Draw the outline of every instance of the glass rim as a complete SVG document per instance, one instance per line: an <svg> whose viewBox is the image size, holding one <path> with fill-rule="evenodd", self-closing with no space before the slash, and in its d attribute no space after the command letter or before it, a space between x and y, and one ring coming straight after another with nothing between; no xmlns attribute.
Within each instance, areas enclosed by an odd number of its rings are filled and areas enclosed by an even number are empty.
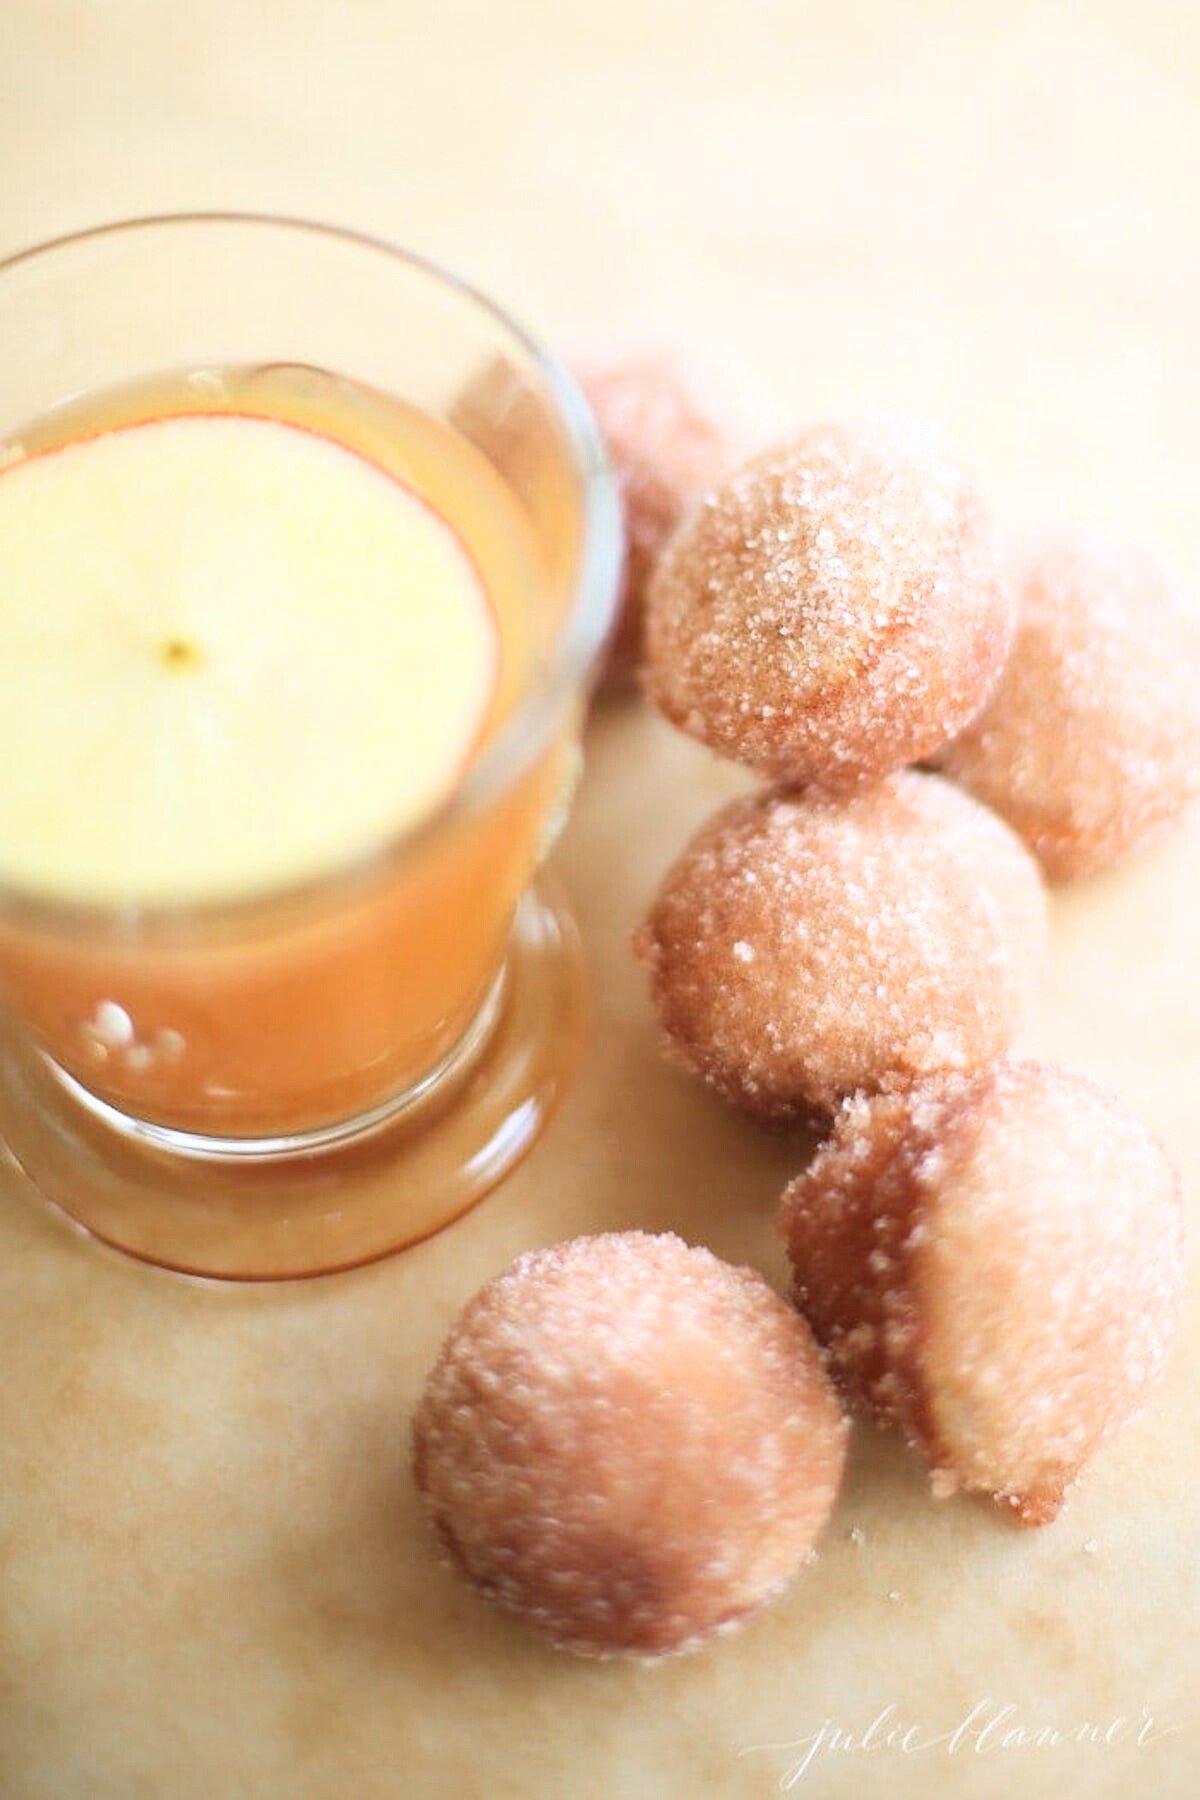
<svg viewBox="0 0 1200 1800"><path fill-rule="evenodd" d="M70 929L148 929L186 922L222 926L248 919L263 908L303 905L339 888L364 886L405 855L416 852L500 795L523 771L572 693L587 686L616 617L623 552L623 528L617 483L600 429L575 377L564 364L478 286L434 260L375 234L289 214L221 209L158 213L120 219L66 233L0 258L0 294L13 269L77 245L166 228L202 226L244 227L326 239L347 249L365 251L416 272L468 302L522 350L542 377L579 481L581 499L580 554L569 605L542 663L534 670L499 729L475 749L451 789L426 815L311 875L259 885L244 893L174 900L72 900L0 880L0 912L35 923Z"/></svg>

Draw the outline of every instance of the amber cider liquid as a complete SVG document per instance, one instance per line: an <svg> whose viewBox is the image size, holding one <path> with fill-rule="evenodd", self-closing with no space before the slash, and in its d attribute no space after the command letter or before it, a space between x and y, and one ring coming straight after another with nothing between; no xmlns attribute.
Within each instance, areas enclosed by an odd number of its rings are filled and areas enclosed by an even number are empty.
<svg viewBox="0 0 1200 1800"><path fill-rule="evenodd" d="M514 907L536 867L545 821L557 802L569 756L570 727L524 762L485 804L447 811L397 844L364 845L360 861L294 891L248 893L230 904L72 911L69 905L9 904L0 923L0 994L49 1057L97 1098L140 1120L219 1138L301 1134L364 1114L428 1080L453 1053L498 985ZM512 715L553 630L537 538L517 497L484 454L454 428L404 403L315 368L278 364L166 373L63 404L18 434L26 455L151 419L199 413L254 414L328 435L382 467L444 518L473 558L494 609L500 644L499 675L477 756ZM139 1038L184 1047L171 1057L129 1058L94 1032L107 1004L136 1021Z"/></svg>

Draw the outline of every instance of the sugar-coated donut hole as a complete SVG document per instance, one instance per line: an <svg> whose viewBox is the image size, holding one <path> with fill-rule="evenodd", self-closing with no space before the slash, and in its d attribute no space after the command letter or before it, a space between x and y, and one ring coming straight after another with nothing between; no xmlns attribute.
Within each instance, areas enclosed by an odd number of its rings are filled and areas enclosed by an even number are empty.
<svg viewBox="0 0 1200 1800"><path fill-rule="evenodd" d="M731 1266L673 1236L628 1232L583 1238L522 1257L470 1300L451 1330L421 1400L414 1427L414 1473L445 1555L476 1589L504 1611L578 1654L654 1657L684 1651L737 1624L779 1593L806 1561L835 1500L844 1458L846 1425L808 1327L758 1274Z"/></svg>
<svg viewBox="0 0 1200 1800"><path fill-rule="evenodd" d="M1161 569L1144 554L1083 535L1058 532L1013 545L1004 559L1004 579L1017 598L1019 624L1013 649L999 685L981 716L937 758L939 765L1009 820L1056 880L1093 873L1137 850L1179 814L1200 787L1200 625L1184 608Z"/></svg>
<svg viewBox="0 0 1200 1800"><path fill-rule="evenodd" d="M605 672L605 681L614 685L630 681L641 659L647 584L663 546L689 507L725 473L730 459L729 433L708 396L701 398L697 381L668 357L648 352L586 365L579 378L605 440L621 494L626 542L620 613Z"/></svg>
<svg viewBox="0 0 1200 1800"><path fill-rule="evenodd" d="M1045 897L1034 861L1002 821L938 776L905 770L848 801L769 790L732 803L702 828L669 871L634 944L647 969L668 1052L736 1105L770 1119L828 1113L845 1093L946 1068L977 1069L1010 1047L1039 971L1046 937Z"/></svg>
<svg viewBox="0 0 1200 1800"><path fill-rule="evenodd" d="M999 676L1014 628L1013 598L997 580L991 531L977 494L932 428L908 420L882 419L813 427L740 467L687 516L663 553L650 584L646 628L646 692L671 721L718 751L780 782L846 792L935 752L980 712Z"/></svg>
<svg viewBox="0 0 1200 1800"><path fill-rule="evenodd" d="M898 1093L849 1099L812 1165L785 1191L780 1220L794 1272L794 1294L851 1399L898 1429L931 1466L934 1493L943 1497L960 1488L989 1494L1027 1524L1047 1523L1098 1448L1140 1408L1158 1378L1173 1334L1183 1278L1181 1202L1177 1177L1157 1141L1116 1103L1079 1075L1036 1063L1003 1063L974 1077L946 1075Z"/></svg>

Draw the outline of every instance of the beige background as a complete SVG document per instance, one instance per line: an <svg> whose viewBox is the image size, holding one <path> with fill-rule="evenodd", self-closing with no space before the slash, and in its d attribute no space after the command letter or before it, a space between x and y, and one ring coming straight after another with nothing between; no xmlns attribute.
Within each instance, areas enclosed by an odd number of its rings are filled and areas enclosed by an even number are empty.
<svg viewBox="0 0 1200 1800"><path fill-rule="evenodd" d="M1140 1714L1183 1728L1147 1747L821 1755L793 1791L835 1796L1194 1795L1198 1751L1196 1282L1166 1390L1048 1531L1026 1536L966 1502L935 1510L900 1452L863 1430L820 1566L751 1629L701 1658L650 1670L575 1665L488 1616L431 1562L405 1471L406 1420L441 1335L465 1295L524 1246L612 1223L668 1226L779 1273L770 1212L796 1152L730 1117L661 1065L625 938L682 834L735 780L628 706L598 718L581 806L561 858L597 972L589 1055L575 1094L533 1161L476 1215L426 1247L356 1276L274 1291L223 1291L151 1274L70 1236L5 1175L0 1196L0 1784L3 1800L355 1796L746 1797L776 1792L794 1755L752 1747L801 1739L827 1719L860 1732L888 1702L927 1738L989 1700L1033 1727ZM648 339L679 344L785 420L885 403L945 418L1010 516L1056 510L1160 543L1199 589L1200 12L1186 0L713 3L232 0L4 0L0 7L0 252L109 216L184 206L280 207L386 233L462 268L560 345ZM1144 865L1056 902L1053 964L1031 1042L1120 1088L1178 1156L1195 1221L1200 1187L1199 824Z"/></svg>

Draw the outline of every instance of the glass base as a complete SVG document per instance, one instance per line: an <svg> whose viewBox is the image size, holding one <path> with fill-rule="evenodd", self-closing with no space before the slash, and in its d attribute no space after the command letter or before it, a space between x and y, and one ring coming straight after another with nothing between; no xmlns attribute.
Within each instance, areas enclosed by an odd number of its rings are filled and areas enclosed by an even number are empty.
<svg viewBox="0 0 1200 1800"><path fill-rule="evenodd" d="M274 1280L312 1276L360 1266L422 1240L464 1213L501 1180L538 1138L571 1077L582 1036L582 955L573 919L556 884L542 877L518 907L504 973L462 1046L419 1087L355 1120L304 1137L241 1141L207 1139L143 1125L100 1102L22 1042L0 1045L0 1138L41 1196L89 1234L139 1259L187 1274L234 1280Z"/></svg>

